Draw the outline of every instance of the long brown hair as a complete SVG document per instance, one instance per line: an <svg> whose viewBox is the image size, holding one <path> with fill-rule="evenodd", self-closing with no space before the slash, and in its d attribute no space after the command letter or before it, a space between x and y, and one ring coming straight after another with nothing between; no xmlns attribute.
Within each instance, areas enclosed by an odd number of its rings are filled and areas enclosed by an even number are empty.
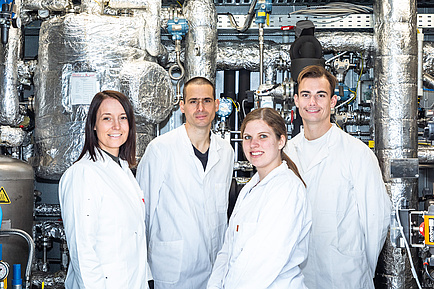
<svg viewBox="0 0 434 289"><path fill-rule="evenodd" d="M85 126L85 142L81 153L77 161L79 160L88 152L92 160L96 162L96 152L95 148L100 148L96 132L94 129L96 124L97 112L104 99L111 98L116 99L123 107L127 116L129 127L128 137L125 143L120 146L119 151L119 157L128 162L129 166L135 165L136 161L135 157L136 149L136 126L133 108L128 98L123 94L117 91L105 90L106 91L98 92L93 98L89 108Z"/></svg>
<svg viewBox="0 0 434 289"><path fill-rule="evenodd" d="M260 108L254 110L247 114L247 115L243 121L241 127L241 136L244 133L247 123L254 120L263 120L268 126L272 128L278 140L280 139L283 134L285 141L285 146L287 139L287 131L286 126L284 120L277 111L271 108ZM281 149L281 158L286 161L288 168L292 170L300 179L306 187L306 185L299 172L297 167L293 161L283 152L283 149Z"/></svg>

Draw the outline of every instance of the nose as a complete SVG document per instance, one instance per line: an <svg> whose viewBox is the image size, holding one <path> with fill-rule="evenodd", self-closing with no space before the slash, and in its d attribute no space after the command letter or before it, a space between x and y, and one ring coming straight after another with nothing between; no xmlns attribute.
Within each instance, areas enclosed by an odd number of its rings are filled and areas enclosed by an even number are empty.
<svg viewBox="0 0 434 289"><path fill-rule="evenodd" d="M202 100L198 100L197 106L197 110L199 111L203 111L204 107L203 101Z"/></svg>
<svg viewBox="0 0 434 289"><path fill-rule="evenodd" d="M312 106L316 105L316 97L312 96L309 98L309 105Z"/></svg>
<svg viewBox="0 0 434 289"><path fill-rule="evenodd" d="M112 126L113 126L113 129L119 129L120 127L120 121L118 119L114 118Z"/></svg>
<svg viewBox="0 0 434 289"><path fill-rule="evenodd" d="M250 146L252 148L258 147L259 143L259 142L258 138L254 137L251 139Z"/></svg>

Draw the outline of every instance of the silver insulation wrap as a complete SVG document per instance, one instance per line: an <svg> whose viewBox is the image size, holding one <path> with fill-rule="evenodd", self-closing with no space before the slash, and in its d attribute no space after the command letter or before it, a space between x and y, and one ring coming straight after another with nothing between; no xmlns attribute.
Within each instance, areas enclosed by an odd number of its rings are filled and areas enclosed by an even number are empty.
<svg viewBox="0 0 434 289"><path fill-rule="evenodd" d="M172 109L172 103L174 96L174 92L170 77L167 71L156 63L140 60L128 64L120 73L121 92L128 95L135 109L136 122L140 123L144 122L159 123L168 117ZM157 99L155 96L159 96Z"/></svg>
<svg viewBox="0 0 434 289"><path fill-rule="evenodd" d="M418 158L420 163L423 164L434 164L434 147L430 146L424 147L426 146L419 146L418 151Z"/></svg>
<svg viewBox="0 0 434 289"><path fill-rule="evenodd" d="M40 204L36 206L34 210L35 216L51 216L60 217L61 215L60 205L58 204Z"/></svg>
<svg viewBox="0 0 434 289"><path fill-rule="evenodd" d="M185 37L185 69L186 73L185 78L185 82L194 77L201 76L206 78L215 84L217 48L217 15L213 0L188 0L184 3L183 12L188 22L189 30Z"/></svg>
<svg viewBox="0 0 434 289"><path fill-rule="evenodd" d="M8 43L5 45L0 45L0 93L1 97L0 104L0 124L7 125L16 126L24 119L19 113L18 84L18 70L17 66L22 47L22 34L21 29L11 28L9 30L9 34Z"/></svg>
<svg viewBox="0 0 434 289"><path fill-rule="evenodd" d="M434 73L434 43L432 42L424 42L423 49L423 69L424 73L427 73L433 75Z"/></svg>
<svg viewBox="0 0 434 289"><path fill-rule="evenodd" d="M44 282L44 284L45 288L56 289L63 289L65 288L65 284L66 274L62 271L57 272L53 274L54 273L45 273L41 271L33 271L32 274L31 282L33 286L36 286L36 288L42 288L42 282Z"/></svg>
<svg viewBox="0 0 434 289"><path fill-rule="evenodd" d="M315 33L315 37L318 39L322 46L324 52L336 52L349 51L370 52L374 52L374 37L372 33L364 32L318 32L320 33Z"/></svg>
<svg viewBox="0 0 434 289"><path fill-rule="evenodd" d="M136 61L144 59L146 55L143 45L144 33L144 17L119 17L78 14L68 14L62 17L52 19L43 23L40 30L39 62L35 74L35 129L36 157L33 162L38 177L50 179L59 179L63 172L79 157L84 141L84 125L90 101L96 92L108 89L121 90L121 71L128 71L130 64L134 69ZM137 122L138 141L151 139L155 133L152 125ZM92 76L93 82L91 86L85 83L81 87L73 75ZM168 83L162 82L153 85L152 92L157 94L167 91ZM82 94L75 91L88 91L92 92L85 98L78 100L74 98ZM130 84L143 89L150 88L134 79ZM149 98L154 97L156 103L165 103L157 101L160 95L152 95L148 92L144 97ZM123 90L127 90L128 82L124 77L122 84ZM156 111L146 116L150 118L161 113ZM137 143L138 151L148 144ZM146 73L146 68L141 68L145 71L141 79L149 77ZM153 72L157 69L152 65L147 72ZM167 94L160 97L168 98Z"/></svg>
<svg viewBox="0 0 434 289"><path fill-rule="evenodd" d="M13 128L9 126L0 126L0 146L17 147L22 145L26 136L26 133L20 128Z"/></svg>
<svg viewBox="0 0 434 289"><path fill-rule="evenodd" d="M35 11L38 10L61 11L65 11L70 5L69 0L22 0L22 4L23 10Z"/></svg>
<svg viewBox="0 0 434 289"><path fill-rule="evenodd" d="M416 29L416 4L414 0L388 0L386 1L376 1L374 8L375 20L374 32L377 48L375 61L374 94L373 108L375 129L375 148L386 185L387 190L391 197L393 207L398 206L398 200L403 197L410 202L410 207L417 207L417 178L391 178L391 163L393 159L417 158L417 152L417 52ZM404 250L394 247L389 235L379 259L376 278L376 288L416 288L412 278L407 255ZM392 214L391 227L395 227L396 218Z"/></svg>
<svg viewBox="0 0 434 289"><path fill-rule="evenodd" d="M58 221L48 220L46 221L39 221L34 223L34 227L33 228L35 236L40 236L50 238L66 240L65 235L64 229L62 221Z"/></svg>
<svg viewBox="0 0 434 289"><path fill-rule="evenodd" d="M259 45L257 41L226 41L218 43L217 66L218 70L236 70L245 69L251 71L259 71ZM276 69L278 67L285 69L289 69L291 61L289 52L290 48L290 44L278 44L274 42L268 41L264 43L264 68L272 68Z"/></svg>

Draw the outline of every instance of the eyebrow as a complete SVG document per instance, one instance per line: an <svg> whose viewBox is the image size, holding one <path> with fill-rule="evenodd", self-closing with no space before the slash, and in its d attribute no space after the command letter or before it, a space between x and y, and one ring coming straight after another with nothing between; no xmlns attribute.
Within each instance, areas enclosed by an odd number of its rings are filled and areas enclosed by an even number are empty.
<svg viewBox="0 0 434 289"><path fill-rule="evenodd" d="M325 93L326 94L329 92L322 90L318 91L317 90L316 94L321 93ZM302 90L300 93L300 94L303 93L311 93L311 91L306 90Z"/></svg>
<svg viewBox="0 0 434 289"><path fill-rule="evenodd" d="M214 99L211 97L206 97L202 98L191 98L186 101L195 100L202 99L207 100L212 99L210 100Z"/></svg>

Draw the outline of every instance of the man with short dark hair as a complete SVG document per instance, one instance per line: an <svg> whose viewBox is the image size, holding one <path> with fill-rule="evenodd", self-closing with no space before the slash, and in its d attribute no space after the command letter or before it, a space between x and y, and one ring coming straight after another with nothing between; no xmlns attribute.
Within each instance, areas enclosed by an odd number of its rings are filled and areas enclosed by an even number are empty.
<svg viewBox="0 0 434 289"><path fill-rule="evenodd" d="M146 208L146 221L148 244L148 260L154 280L155 289L177 288L200 289L206 287L216 256L222 245L227 222L228 195L231 182L234 157L233 150L229 143L211 132L211 124L218 109L219 101L215 99L214 85L204 77L197 77L189 80L184 86L184 98L180 103L180 109L185 115L186 123L178 128L156 138L149 144L137 170L137 179L144 193L144 200Z"/></svg>
<svg viewBox="0 0 434 289"><path fill-rule="evenodd" d="M384 244L390 220L391 204L386 191L376 156L364 143L341 130L330 121L331 110L336 105L337 97L334 93L336 82L336 78L321 66L308 66L300 72L298 79L298 94L293 96L303 121L303 131L288 142L284 151L296 164L307 186L307 195L312 207L313 216L309 247L308 259L302 266L306 286L310 289L345 289L374 288L373 279L379 254Z"/></svg>

